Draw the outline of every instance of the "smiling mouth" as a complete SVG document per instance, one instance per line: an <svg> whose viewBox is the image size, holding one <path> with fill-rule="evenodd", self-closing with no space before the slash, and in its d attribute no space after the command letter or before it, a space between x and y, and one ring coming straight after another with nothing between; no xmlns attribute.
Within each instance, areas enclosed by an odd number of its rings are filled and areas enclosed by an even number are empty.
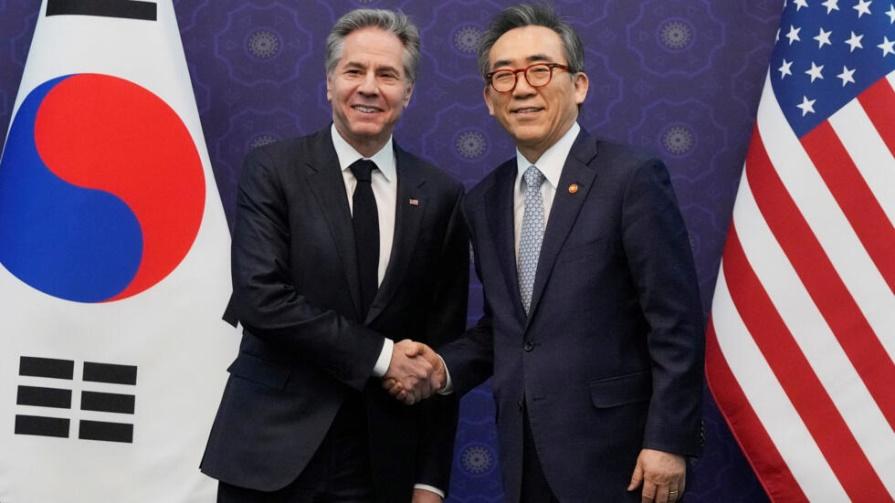
<svg viewBox="0 0 895 503"><path fill-rule="evenodd" d="M374 106L362 105L353 105L351 108L362 113L375 113L382 112L382 109Z"/></svg>
<svg viewBox="0 0 895 503"><path fill-rule="evenodd" d="M526 115L531 114L542 111L544 109L541 107L525 107L521 108L518 108L511 111L511 113L521 115Z"/></svg>

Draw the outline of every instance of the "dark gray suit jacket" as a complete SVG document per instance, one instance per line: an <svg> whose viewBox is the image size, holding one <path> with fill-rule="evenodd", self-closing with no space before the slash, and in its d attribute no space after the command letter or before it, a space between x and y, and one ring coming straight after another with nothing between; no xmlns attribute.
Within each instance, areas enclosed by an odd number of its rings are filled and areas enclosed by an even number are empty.
<svg viewBox="0 0 895 503"><path fill-rule="evenodd" d="M383 502L409 501L414 483L425 483L447 490L457 413L456 398L441 397L408 407L390 397L371 373L386 336L396 341L409 338L437 346L461 334L465 324L468 277L468 243L460 209L463 186L430 165L395 146L398 186L395 233L388 269L366 319L360 320L360 292L350 210L329 127L310 136L260 147L247 157L240 182L233 242L233 296L229 313L245 327L238 357L229 368L230 375L200 469L206 474L234 485L268 491L284 487L299 475L321 442L344 398L352 393L363 393L369 427L371 460L377 500Z"/></svg>

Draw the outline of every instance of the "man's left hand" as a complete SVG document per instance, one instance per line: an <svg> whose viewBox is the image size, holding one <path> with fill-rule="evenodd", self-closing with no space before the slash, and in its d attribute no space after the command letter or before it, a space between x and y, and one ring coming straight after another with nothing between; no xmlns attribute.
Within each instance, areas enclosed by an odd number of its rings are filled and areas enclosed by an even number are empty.
<svg viewBox="0 0 895 503"><path fill-rule="evenodd" d="M651 449L643 449L639 454L631 480L627 490L632 491L637 489L642 483L642 503L672 503L680 500L685 489L686 465L684 458L678 455Z"/></svg>
<svg viewBox="0 0 895 503"><path fill-rule="evenodd" d="M425 490L426 489L415 488L413 492L412 503L442 503L442 498L437 494L431 491Z"/></svg>

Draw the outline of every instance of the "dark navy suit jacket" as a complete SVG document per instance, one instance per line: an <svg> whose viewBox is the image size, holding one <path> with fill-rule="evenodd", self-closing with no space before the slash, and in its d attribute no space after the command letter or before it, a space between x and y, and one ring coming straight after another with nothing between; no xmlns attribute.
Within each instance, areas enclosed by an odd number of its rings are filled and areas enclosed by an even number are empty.
<svg viewBox="0 0 895 503"><path fill-rule="evenodd" d="M258 148L247 157L239 186L237 215L233 238L233 296L228 313L244 325L244 333L200 467L205 474L237 486L267 491L283 488L300 474L321 442L346 395L362 392L369 426L371 459L377 502L409 501L414 483L424 483L447 490L457 411L456 398L441 397L408 407L391 398L371 374L386 336L397 341L408 337L436 346L458 336L465 326L468 279L468 241L460 209L463 186L425 162L395 147L398 185L395 233L388 269L365 320L360 318L360 292L350 210L329 127L315 134Z"/></svg>
<svg viewBox="0 0 895 503"><path fill-rule="evenodd" d="M688 237L664 164L632 148L597 140L581 131L564 166L548 220L536 274L530 317L525 315L520 299L514 250L513 193L517 167L515 159L500 165L469 193L463 206L475 252L475 267L484 288L485 304L483 318L461 339L441 349L455 388L461 395L492 375L504 482L508 503L518 502L522 475L523 400L546 478L561 502L640 501L640 492L625 493L641 447L691 456L701 449L700 423L704 342L704 322Z"/></svg>

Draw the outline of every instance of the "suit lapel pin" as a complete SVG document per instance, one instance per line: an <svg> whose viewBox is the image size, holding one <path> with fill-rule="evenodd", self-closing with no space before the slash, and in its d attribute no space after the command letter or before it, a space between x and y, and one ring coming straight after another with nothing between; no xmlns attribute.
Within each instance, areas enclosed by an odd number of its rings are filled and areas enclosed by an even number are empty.
<svg viewBox="0 0 895 503"><path fill-rule="evenodd" d="M577 193L579 189L579 185L577 183L573 183L568 186L568 192L571 194L575 194Z"/></svg>
<svg viewBox="0 0 895 503"><path fill-rule="evenodd" d="M419 199L414 198L410 198L409 201L409 205L411 206L418 207L420 206L420 202Z"/></svg>

